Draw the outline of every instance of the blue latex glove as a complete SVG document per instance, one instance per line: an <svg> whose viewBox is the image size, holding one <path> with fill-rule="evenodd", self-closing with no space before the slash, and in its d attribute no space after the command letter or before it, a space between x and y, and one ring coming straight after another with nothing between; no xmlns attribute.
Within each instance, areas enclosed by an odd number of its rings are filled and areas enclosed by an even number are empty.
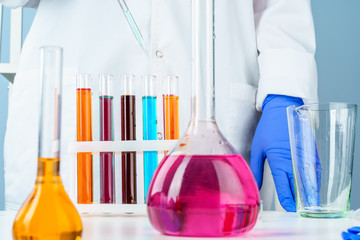
<svg viewBox="0 0 360 240"><path fill-rule="evenodd" d="M304 104L301 98L278 95L268 95L264 102L262 110L262 115L256 130L252 145L250 166L258 185L259 189L261 188L263 179L264 160L267 159L272 173L279 200L283 208L287 211L292 212L296 211L294 192L293 177L290 146L288 128L286 107L293 105L300 106Z"/></svg>
<svg viewBox="0 0 360 240"><path fill-rule="evenodd" d="M348 232L343 232L342 235L343 239L346 240L360 240L360 235L357 234L360 234L360 227L354 227L349 229L348 228Z"/></svg>

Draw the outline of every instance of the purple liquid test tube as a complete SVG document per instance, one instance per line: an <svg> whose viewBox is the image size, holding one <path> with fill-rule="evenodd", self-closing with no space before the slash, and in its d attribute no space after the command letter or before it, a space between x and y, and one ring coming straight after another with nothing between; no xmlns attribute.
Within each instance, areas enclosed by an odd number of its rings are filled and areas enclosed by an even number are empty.
<svg viewBox="0 0 360 240"><path fill-rule="evenodd" d="M112 83L113 79L112 75L100 75L100 94L99 98L100 108L100 141L114 141L113 126L113 102ZM114 173L114 152L101 152L100 155L100 203L115 203L115 196Z"/></svg>

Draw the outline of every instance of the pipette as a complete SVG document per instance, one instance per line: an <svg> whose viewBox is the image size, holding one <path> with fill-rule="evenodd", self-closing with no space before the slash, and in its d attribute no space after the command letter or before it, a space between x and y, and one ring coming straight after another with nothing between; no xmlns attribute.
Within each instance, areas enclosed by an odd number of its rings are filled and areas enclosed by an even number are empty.
<svg viewBox="0 0 360 240"><path fill-rule="evenodd" d="M140 45L143 49L145 51L146 55L149 55L148 52L147 48L146 48L144 40L140 31L129 9L125 1L126 0L117 0L119 4L122 9L125 16L129 24L131 29L132 29L133 33Z"/></svg>

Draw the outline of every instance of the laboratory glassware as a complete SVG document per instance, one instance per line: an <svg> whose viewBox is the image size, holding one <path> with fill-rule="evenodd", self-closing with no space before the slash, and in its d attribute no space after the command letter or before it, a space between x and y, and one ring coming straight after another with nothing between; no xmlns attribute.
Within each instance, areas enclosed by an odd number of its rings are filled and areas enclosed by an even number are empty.
<svg viewBox="0 0 360 240"><path fill-rule="evenodd" d="M39 144L38 167L37 175L34 188L18 212L13 225L13 239L36 239L40 240L55 239L63 239L70 240L81 239L82 229L82 225L80 217L73 204L64 189L59 172L60 166L60 142L61 110L62 54L62 48L58 47L43 47L40 49L41 61L41 72L40 74L42 91L41 104L41 112L39 128Z"/></svg>
<svg viewBox="0 0 360 240"><path fill-rule="evenodd" d="M157 140L157 110L156 106L157 102L156 81L156 76L143 76L143 95L142 99L143 111L143 140ZM158 164L158 155L157 151L144 151L144 195L146 200L147 193L150 182L153 175Z"/></svg>
<svg viewBox="0 0 360 240"><path fill-rule="evenodd" d="M136 110L135 85L135 76L131 75L122 75L121 100L121 140L123 141L136 140ZM136 172L136 152L122 152L122 204L137 204Z"/></svg>
<svg viewBox="0 0 360 240"><path fill-rule="evenodd" d="M100 141L114 141L113 116L113 75L100 75L99 97L100 109ZM100 203L115 203L115 195L114 172L114 152L101 152L100 155Z"/></svg>
<svg viewBox="0 0 360 240"><path fill-rule="evenodd" d="M179 107L178 84L178 76L168 76L164 79L163 106L163 114L164 132L164 136L165 140L172 140L179 139Z"/></svg>
<svg viewBox="0 0 360 240"><path fill-rule="evenodd" d="M357 112L357 106L354 104L340 103L321 103L319 104L310 104L298 107L294 106L287 107L288 125L294 176L294 183L297 213L301 216L305 217L332 218L343 217L347 215L350 209L351 180L353 167L355 132L355 127Z"/></svg>
<svg viewBox="0 0 360 240"><path fill-rule="evenodd" d="M84 141L93 141L92 128L92 94L90 84L91 80L91 76L88 74L78 74L77 77L77 141L81 142ZM77 200L79 204L89 204L93 202L93 168L92 166L93 156L91 152L84 153L77 153Z"/></svg>
<svg viewBox="0 0 360 240"><path fill-rule="evenodd" d="M149 55L144 40L140 31L129 9L125 0L117 0L125 16L132 31L135 37L142 48L146 54L147 55Z"/></svg>
<svg viewBox="0 0 360 240"><path fill-rule="evenodd" d="M193 12L193 63L192 116L185 134L159 165L150 184L147 200L148 217L153 227L163 234L178 236L213 237L238 235L253 228L257 220L260 202L259 190L249 167L241 155L237 154L235 150L220 132L215 121L214 55L214 7L214 0L192 0Z"/></svg>

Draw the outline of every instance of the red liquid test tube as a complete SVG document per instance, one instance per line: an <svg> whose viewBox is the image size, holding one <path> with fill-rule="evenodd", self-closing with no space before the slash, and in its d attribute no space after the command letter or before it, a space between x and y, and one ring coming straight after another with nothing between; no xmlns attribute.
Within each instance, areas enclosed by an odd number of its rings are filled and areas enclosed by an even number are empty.
<svg viewBox="0 0 360 240"><path fill-rule="evenodd" d="M113 79L112 75L100 75L99 97L100 109L100 141L114 141L113 120L113 94L112 90L113 86ZM115 196L114 173L114 152L101 152L100 155L100 203L115 203Z"/></svg>

